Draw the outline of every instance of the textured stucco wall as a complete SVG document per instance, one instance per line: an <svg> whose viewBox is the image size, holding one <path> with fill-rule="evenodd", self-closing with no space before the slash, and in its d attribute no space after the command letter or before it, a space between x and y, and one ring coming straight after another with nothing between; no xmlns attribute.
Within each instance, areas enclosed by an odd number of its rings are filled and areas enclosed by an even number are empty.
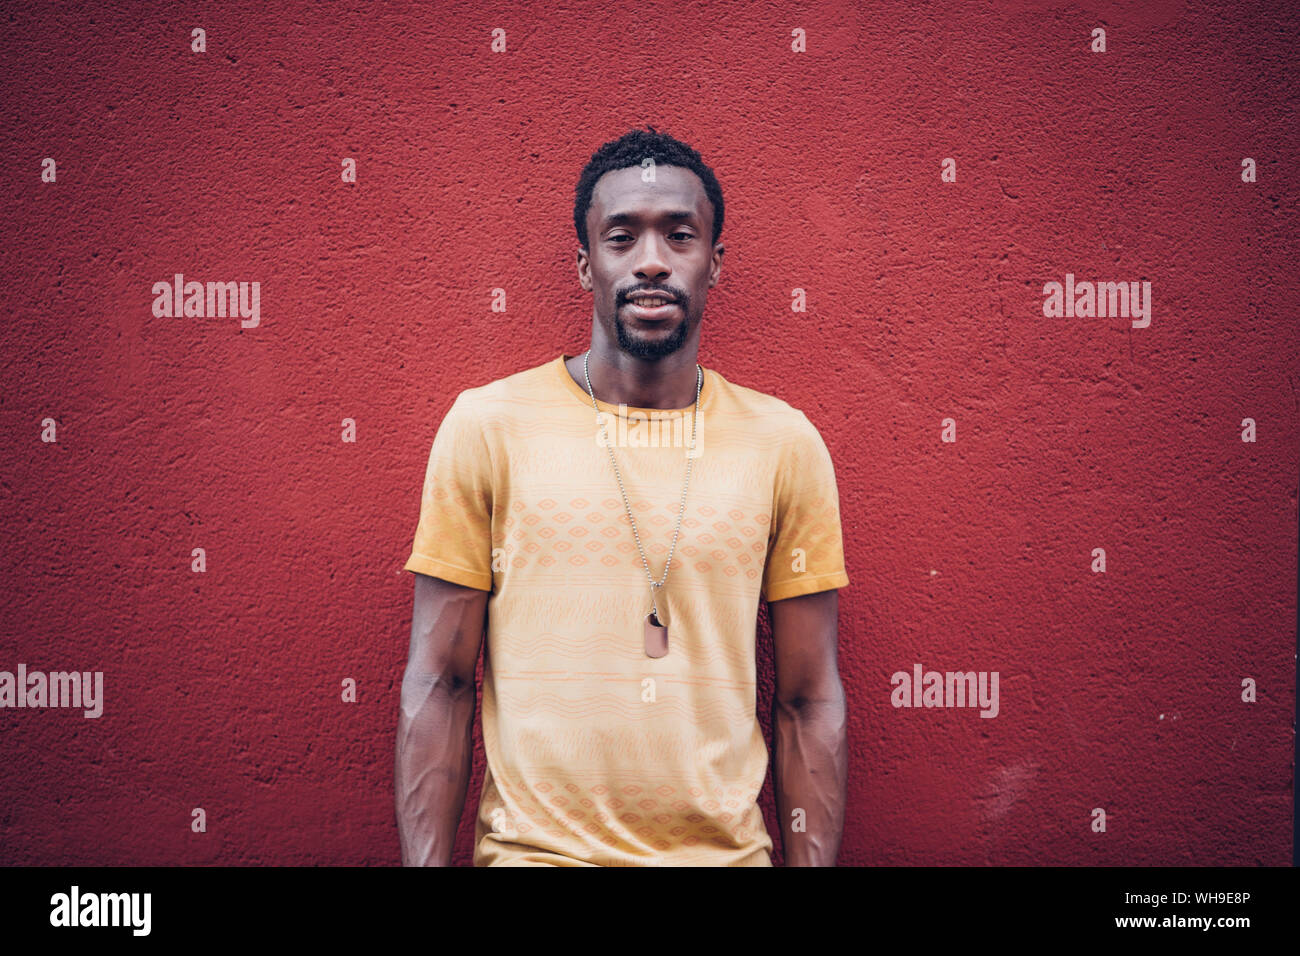
<svg viewBox="0 0 1300 956"><path fill-rule="evenodd" d="M1285 4L665 4L617 1L567 3L562 13L513 5L35 4L8 8L3 31L3 355L0 669L103 670L104 716L93 720L65 710L0 710L0 863L394 863L393 738L413 579L404 572L430 440L457 391L586 347L591 307L575 280L571 189L591 150L632 126L651 122L698 147L718 173L728 201L724 274L705 315L701 363L803 409L821 430L837 467L851 587L841 594L841 669L850 707L851 775L841 863L1283 864L1290 859L1297 497L1296 14ZM891 707L890 674L925 669L999 671L1001 713ZM238 318L154 318L152 286L179 273L199 281L259 281L261 325L242 330ZM1044 317L1042 287L1065 278L1152 282L1152 320ZM482 757L480 744L456 859L468 861ZM206 53L190 51L191 28L206 29ZM342 158L357 160L357 183L341 182ZM807 312L790 311L791 289L807 290ZM190 832L193 808L207 811L207 833ZM493 288L507 289L507 312L490 311ZM343 679L357 680L358 702L340 701ZM1093 28L1106 29L1106 53L1089 50ZM1257 681L1258 702L1242 702L1242 678ZM490 52L493 28L506 30L506 52ZM191 571L192 548L206 550L206 573ZM943 159L956 159L957 182L941 182ZM43 158L57 161L57 181L41 182ZM1093 548L1106 549L1106 573L1092 573ZM1091 831L1093 808L1106 809L1106 833ZM807 52L791 51L792 29L806 30ZM1257 182L1241 181L1244 157L1257 161ZM343 419L356 420L356 443L341 441ZM761 674L766 729L771 660Z"/></svg>

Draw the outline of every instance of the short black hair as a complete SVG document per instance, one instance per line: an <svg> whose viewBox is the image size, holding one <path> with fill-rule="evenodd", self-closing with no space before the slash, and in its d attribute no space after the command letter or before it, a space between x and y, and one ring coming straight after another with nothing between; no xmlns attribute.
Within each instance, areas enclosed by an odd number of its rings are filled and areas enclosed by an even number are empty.
<svg viewBox="0 0 1300 956"><path fill-rule="evenodd" d="M652 125L645 130L634 129L600 147L584 168L577 183L574 210L574 221L581 247L588 248L586 217L596 182L606 173L629 167L639 167L648 156L657 165L670 165L690 170L699 177L713 209L712 243L716 243L721 233L724 219L724 204L721 188L712 169L705 164L697 151L667 134L656 131Z"/></svg>

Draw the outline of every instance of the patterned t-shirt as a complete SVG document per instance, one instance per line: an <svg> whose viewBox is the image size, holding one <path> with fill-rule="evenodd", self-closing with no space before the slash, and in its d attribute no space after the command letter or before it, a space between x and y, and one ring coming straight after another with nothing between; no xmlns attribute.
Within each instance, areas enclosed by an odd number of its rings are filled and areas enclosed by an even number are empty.
<svg viewBox="0 0 1300 956"><path fill-rule="evenodd" d="M756 621L759 604L847 586L837 490L831 458L819 433L805 415L780 399L731 383L711 369L704 369L695 453L680 534L660 603L668 613L669 650L664 658L647 657L643 631L652 593L589 394L568 374L564 356L459 394L438 429L429 457L418 525L406 569L489 592L482 705L485 771L476 826L475 865L770 865L771 842L757 801L769 758L756 714ZM681 505L691 428L691 410L635 409L598 402L653 578L660 581Z"/></svg>

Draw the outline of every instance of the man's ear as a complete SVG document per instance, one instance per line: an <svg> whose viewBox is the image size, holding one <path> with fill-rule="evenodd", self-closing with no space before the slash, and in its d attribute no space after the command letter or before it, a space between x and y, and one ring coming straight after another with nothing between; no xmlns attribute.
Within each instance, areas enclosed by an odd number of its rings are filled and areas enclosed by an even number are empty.
<svg viewBox="0 0 1300 956"><path fill-rule="evenodd" d="M592 291L592 285L590 273L590 262L587 250L580 245L577 251L577 265L579 282L583 289L588 292Z"/></svg>
<svg viewBox="0 0 1300 956"><path fill-rule="evenodd" d="M719 278L722 264L722 258L725 251L725 247L722 243L715 244L709 282L710 287L715 286Z"/></svg>

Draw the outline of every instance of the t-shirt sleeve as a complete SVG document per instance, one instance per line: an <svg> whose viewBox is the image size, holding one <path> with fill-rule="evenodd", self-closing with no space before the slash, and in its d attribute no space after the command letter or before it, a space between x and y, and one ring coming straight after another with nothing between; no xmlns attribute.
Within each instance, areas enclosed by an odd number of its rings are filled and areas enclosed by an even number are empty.
<svg viewBox="0 0 1300 956"><path fill-rule="evenodd" d="M831 457L816 427L800 412L801 426L782 447L782 460L777 472L770 545L762 583L761 598L769 602L844 587L849 584L843 550L838 492Z"/></svg>
<svg viewBox="0 0 1300 956"><path fill-rule="evenodd" d="M419 519L410 556L403 569L490 592L493 586L491 565L492 473L490 455L481 427L462 393L457 398L439 426L430 451L423 486Z"/></svg>

